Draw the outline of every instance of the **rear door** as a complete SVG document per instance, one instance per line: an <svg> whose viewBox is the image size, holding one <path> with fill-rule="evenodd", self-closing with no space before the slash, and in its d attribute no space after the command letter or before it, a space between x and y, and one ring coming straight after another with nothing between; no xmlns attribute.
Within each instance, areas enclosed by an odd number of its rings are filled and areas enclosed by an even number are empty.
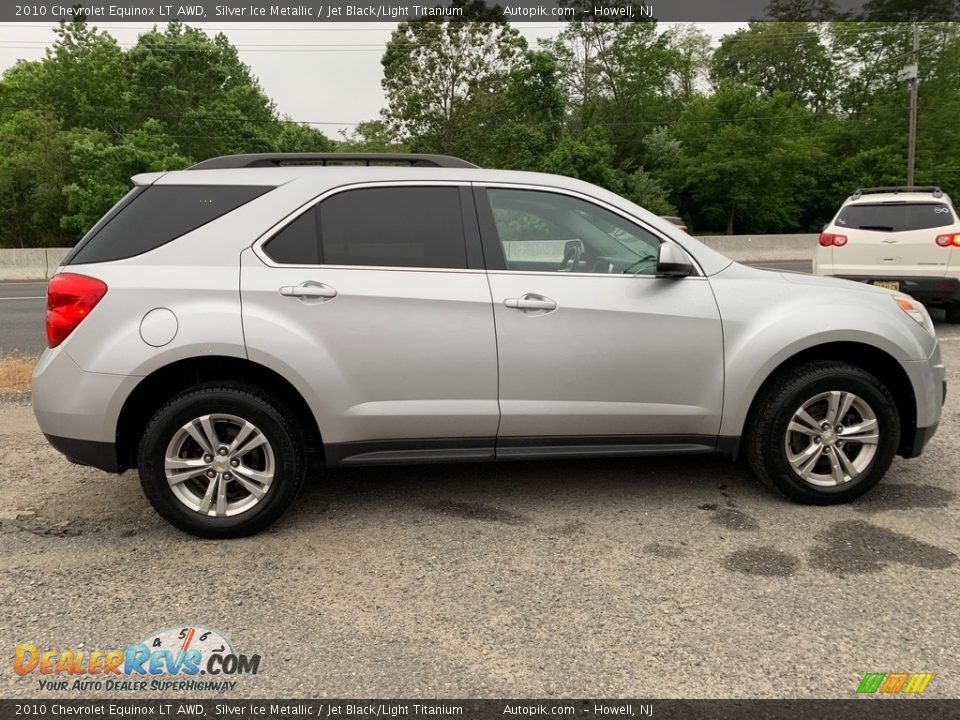
<svg viewBox="0 0 960 720"><path fill-rule="evenodd" d="M429 458L430 454L479 459L492 457L498 420L496 347L489 287L482 265L472 195L467 187L454 184L394 184L340 188L287 221L253 252L244 253L241 279L244 331L251 359L272 366L279 364L285 374L309 386L329 462L363 462Z"/></svg>
<svg viewBox="0 0 960 720"><path fill-rule="evenodd" d="M834 223L838 233L846 235L848 240L845 245L833 248L834 274L844 276L943 277L951 260L951 248L938 245L936 240L939 235L956 231L957 220L949 204L942 202L888 202L878 203L852 203L841 210Z"/></svg>

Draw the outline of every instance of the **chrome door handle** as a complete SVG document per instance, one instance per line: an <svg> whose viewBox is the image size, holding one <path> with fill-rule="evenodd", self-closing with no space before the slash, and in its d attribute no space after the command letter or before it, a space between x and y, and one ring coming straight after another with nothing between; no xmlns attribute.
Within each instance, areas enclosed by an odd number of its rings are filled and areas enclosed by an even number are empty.
<svg viewBox="0 0 960 720"><path fill-rule="evenodd" d="M528 293L519 298L511 298L505 299L504 304L507 308L516 309L523 311L535 311L548 312L557 309L557 303L552 299L532 293Z"/></svg>
<svg viewBox="0 0 960 720"><path fill-rule="evenodd" d="M325 284L311 281L307 281L297 286L284 286L279 289L280 294L284 296L308 300L314 299L328 300L337 297L337 290L334 288Z"/></svg>

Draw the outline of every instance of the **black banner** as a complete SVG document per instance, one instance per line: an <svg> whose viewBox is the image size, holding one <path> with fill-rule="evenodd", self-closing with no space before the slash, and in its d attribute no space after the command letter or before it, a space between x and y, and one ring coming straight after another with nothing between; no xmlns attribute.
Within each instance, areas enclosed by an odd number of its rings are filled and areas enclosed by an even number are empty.
<svg viewBox="0 0 960 720"><path fill-rule="evenodd" d="M363 720L370 718L537 718L543 717L592 718L655 718L659 720L836 720L895 720L919 718L955 718L960 716L960 700L885 699L862 698L849 700L679 700L635 699L601 700L574 699L565 700L362 699L311 700L301 699L279 700L240 699L222 700L62 700L55 699L0 700L0 720L27 718L42 720L49 718L190 718L252 720L281 720L310 718Z"/></svg>
<svg viewBox="0 0 960 720"><path fill-rule="evenodd" d="M821 21L832 20L911 21L947 21L960 19L960 0L632 0L483 0L487 10L480 10L461 0L196 0L188 4L146 0L64 0L57 2L40 0L32 3L0 3L0 22L26 22L70 20L81 18L93 22L151 22L160 24L172 21L192 23L222 22L392 22L424 18L464 21L489 18L499 8L504 18L512 22L642 21L654 19L669 22L705 22L761 20Z"/></svg>

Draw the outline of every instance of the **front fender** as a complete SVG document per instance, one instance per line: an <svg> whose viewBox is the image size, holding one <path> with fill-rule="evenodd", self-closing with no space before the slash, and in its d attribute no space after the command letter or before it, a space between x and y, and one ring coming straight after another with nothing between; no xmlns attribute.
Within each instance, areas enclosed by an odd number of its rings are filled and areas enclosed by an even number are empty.
<svg viewBox="0 0 960 720"><path fill-rule="evenodd" d="M753 270L748 276L735 273L733 277L711 279L723 322L725 389L720 434L728 437L741 435L753 400L761 386L779 366L804 351L831 343L856 343L882 351L900 363L927 359L936 345L935 338L924 338L929 334L898 309L889 294L862 290L854 284L829 288L788 283L777 274Z"/></svg>

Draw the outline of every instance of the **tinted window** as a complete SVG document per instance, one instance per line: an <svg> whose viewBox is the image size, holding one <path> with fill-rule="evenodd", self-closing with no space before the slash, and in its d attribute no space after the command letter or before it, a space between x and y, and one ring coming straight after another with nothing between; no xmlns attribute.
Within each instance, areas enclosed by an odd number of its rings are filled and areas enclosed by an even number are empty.
<svg viewBox="0 0 960 720"><path fill-rule="evenodd" d="M317 265L321 263L320 248L317 232L316 210L311 208L287 225L263 246L264 250L276 263L302 265Z"/></svg>
<svg viewBox="0 0 960 720"><path fill-rule="evenodd" d="M855 229L895 232L943 227L954 223L953 214L946 203L904 203L902 204L866 204L848 205L841 210L835 222L837 226Z"/></svg>
<svg viewBox="0 0 960 720"><path fill-rule="evenodd" d="M319 206L319 223L323 263L330 265L349 265L440 268L466 268L466 254L458 187L394 187L390 188L368 188L345 191L322 201Z"/></svg>
<svg viewBox="0 0 960 720"><path fill-rule="evenodd" d="M522 270L569 272L655 274L660 238L618 215L593 204L567 195L537 191L489 189L488 195L507 270Z"/></svg>
<svg viewBox="0 0 960 720"><path fill-rule="evenodd" d="M272 189L268 187L236 186L150 186L135 196L78 249L71 263L90 263L124 259L155 249L233 210Z"/></svg>

